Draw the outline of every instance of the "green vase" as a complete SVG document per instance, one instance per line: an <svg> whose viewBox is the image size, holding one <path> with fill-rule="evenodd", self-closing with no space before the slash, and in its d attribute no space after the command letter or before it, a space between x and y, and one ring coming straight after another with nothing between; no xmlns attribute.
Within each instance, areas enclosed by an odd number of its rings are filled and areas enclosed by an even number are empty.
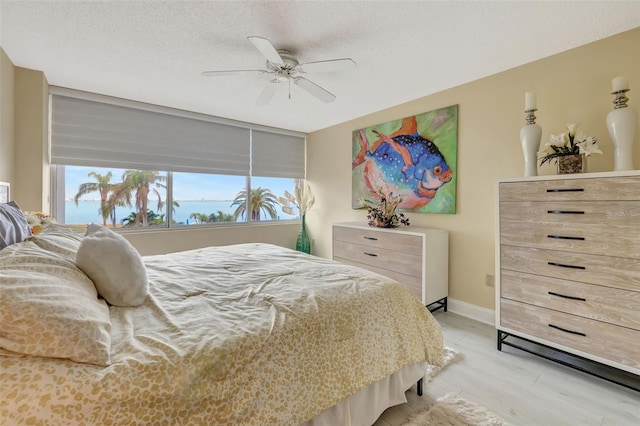
<svg viewBox="0 0 640 426"><path fill-rule="evenodd" d="M297 238L296 245L296 250L302 252L309 254L311 253L311 246L309 237L306 228L305 215L302 215L302 225Z"/></svg>

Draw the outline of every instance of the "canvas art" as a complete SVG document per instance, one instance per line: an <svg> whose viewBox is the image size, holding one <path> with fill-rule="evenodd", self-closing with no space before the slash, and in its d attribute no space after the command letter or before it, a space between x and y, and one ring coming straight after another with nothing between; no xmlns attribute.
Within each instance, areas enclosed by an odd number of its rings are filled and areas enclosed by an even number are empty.
<svg viewBox="0 0 640 426"><path fill-rule="evenodd" d="M1 182L0 183L0 203L8 203L10 198L9 190L10 186L9 183Z"/></svg>
<svg viewBox="0 0 640 426"><path fill-rule="evenodd" d="M398 208L407 211L426 213L454 214L456 210L457 154L458 122L458 104L417 115L372 126L354 131L352 137L352 208L361 208L380 197L380 193L399 196L403 199Z"/></svg>

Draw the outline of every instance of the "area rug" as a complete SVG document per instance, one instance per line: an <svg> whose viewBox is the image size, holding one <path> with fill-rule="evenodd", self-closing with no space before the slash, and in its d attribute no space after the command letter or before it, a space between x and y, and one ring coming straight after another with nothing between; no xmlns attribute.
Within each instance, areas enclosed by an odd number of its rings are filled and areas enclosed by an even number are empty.
<svg viewBox="0 0 640 426"><path fill-rule="evenodd" d="M457 394L452 392L438 399L436 403L430 408L412 415L402 426L508 426L508 423L488 410L478 405L461 398Z"/></svg>
<svg viewBox="0 0 640 426"><path fill-rule="evenodd" d="M424 382L426 383L430 382L433 377L446 368L450 365L458 361L463 358L462 354L455 350L444 345L443 354L444 362L442 368L435 365L429 364L427 366L424 378Z"/></svg>

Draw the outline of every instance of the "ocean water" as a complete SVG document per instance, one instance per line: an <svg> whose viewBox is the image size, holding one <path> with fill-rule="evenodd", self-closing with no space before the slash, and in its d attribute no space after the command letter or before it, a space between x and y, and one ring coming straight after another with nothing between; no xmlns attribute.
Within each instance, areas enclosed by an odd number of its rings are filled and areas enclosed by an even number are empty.
<svg viewBox="0 0 640 426"><path fill-rule="evenodd" d="M173 217L176 222L186 224L194 221L188 217L193 213L203 213L207 215L221 211L227 214L232 214L235 210L237 206L231 207L233 201L229 200L199 201L187 200L189 201L178 201L180 207L175 207ZM69 224L77 224L102 223L102 218L99 212L100 201L81 201L77 205L72 201L65 201L65 218L64 223ZM116 220L119 225L122 219L128 216L136 210L132 207L118 207L116 210ZM296 219L296 217L283 213L280 206L276 206L278 216L278 220L289 220ZM156 204L150 200L148 207L153 210Z"/></svg>

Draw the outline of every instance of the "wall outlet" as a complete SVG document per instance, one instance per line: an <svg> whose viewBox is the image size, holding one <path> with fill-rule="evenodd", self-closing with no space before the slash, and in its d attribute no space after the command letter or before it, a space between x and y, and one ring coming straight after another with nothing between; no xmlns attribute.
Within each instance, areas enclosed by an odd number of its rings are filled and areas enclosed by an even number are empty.
<svg viewBox="0 0 640 426"><path fill-rule="evenodd" d="M490 274L486 274L485 278L485 282L486 286L493 287L494 287L495 283L494 275Z"/></svg>

